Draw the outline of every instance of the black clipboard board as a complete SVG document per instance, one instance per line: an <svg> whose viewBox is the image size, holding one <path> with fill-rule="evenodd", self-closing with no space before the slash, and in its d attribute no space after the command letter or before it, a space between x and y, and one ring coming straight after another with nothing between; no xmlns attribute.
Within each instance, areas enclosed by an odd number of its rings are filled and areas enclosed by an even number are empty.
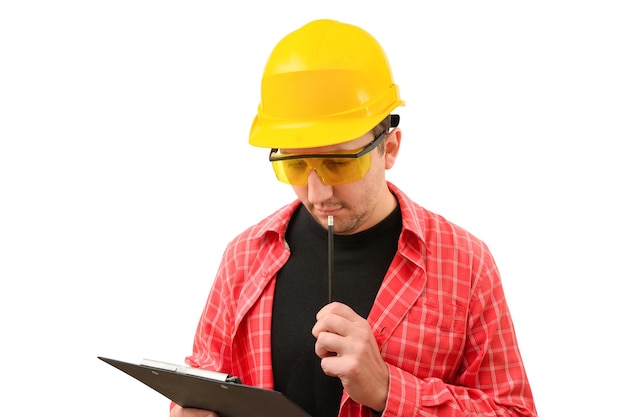
<svg viewBox="0 0 626 417"><path fill-rule="evenodd" d="M98 358L129 375L155 390L174 402L184 407L204 409L217 412L220 417L312 417L280 392L241 384L236 382L222 381L139 364L131 363L109 358L97 356Z"/></svg>

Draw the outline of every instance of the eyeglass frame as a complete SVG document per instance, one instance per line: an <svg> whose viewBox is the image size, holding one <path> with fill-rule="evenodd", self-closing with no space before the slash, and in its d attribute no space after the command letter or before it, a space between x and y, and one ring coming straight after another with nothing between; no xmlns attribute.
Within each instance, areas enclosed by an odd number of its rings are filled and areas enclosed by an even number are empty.
<svg viewBox="0 0 626 417"><path fill-rule="evenodd" d="M352 154L347 153L338 154L330 153L296 154L287 154L283 156L272 156L278 152L279 148L271 148L269 156L269 162L299 159L319 158L329 159L327 158L343 159L357 159L369 153L375 149L387 135L389 132L385 131L356 153Z"/></svg>

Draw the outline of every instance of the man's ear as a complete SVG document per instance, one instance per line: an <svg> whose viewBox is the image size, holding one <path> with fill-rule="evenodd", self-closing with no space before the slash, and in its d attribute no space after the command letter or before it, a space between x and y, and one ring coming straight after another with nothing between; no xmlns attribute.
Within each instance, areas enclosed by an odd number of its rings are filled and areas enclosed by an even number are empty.
<svg viewBox="0 0 626 417"><path fill-rule="evenodd" d="M396 127L388 133L385 139L385 169L391 169L395 163L395 161L398 155L401 141L402 135L400 128Z"/></svg>

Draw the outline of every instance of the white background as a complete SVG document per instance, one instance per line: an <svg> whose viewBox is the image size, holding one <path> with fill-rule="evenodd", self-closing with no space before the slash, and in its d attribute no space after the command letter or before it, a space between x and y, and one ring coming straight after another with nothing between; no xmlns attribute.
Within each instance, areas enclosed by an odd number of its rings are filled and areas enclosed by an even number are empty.
<svg viewBox="0 0 626 417"><path fill-rule="evenodd" d="M314 18L332 18L360 25L375 35L386 49L406 106L400 110L404 141L400 157L388 176L418 202L468 229L488 243L499 265L540 416L623 415L625 331L626 310L623 302L625 213L626 15L620 1L441 1L437 2L297 1L6 1L0 7L0 348L3 415L126 416L167 416L169 400L95 358L100 355L136 362L145 357L180 363L190 351L194 330L225 245L235 234L293 198L292 189L277 182L266 159L268 151L247 145L248 130L258 104L260 79L265 60L279 38Z"/></svg>

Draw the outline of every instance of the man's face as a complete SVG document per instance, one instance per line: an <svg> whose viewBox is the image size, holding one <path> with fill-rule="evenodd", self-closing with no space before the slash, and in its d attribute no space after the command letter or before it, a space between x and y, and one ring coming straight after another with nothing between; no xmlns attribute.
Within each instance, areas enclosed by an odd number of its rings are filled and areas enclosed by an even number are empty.
<svg viewBox="0 0 626 417"><path fill-rule="evenodd" d="M386 161L385 155L382 155L377 147L371 153L371 167L365 176L359 180L338 185L326 185L314 169L308 174L308 181L306 185L298 186L292 186L298 198L317 221L327 227L327 219L331 214L334 218L334 233L339 234L353 234L373 226L387 215L385 203L388 190L385 177ZM373 134L369 132L361 137L341 144L314 148L290 149L280 149L283 153L304 155L309 154L334 153L361 149L374 140Z"/></svg>

